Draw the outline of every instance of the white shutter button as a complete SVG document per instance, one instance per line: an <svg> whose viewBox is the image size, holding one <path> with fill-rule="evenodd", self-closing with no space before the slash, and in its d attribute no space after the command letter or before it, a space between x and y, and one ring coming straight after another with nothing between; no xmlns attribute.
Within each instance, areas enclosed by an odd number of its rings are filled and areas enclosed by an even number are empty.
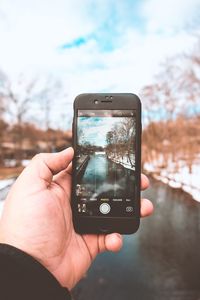
<svg viewBox="0 0 200 300"><path fill-rule="evenodd" d="M100 212L103 214L108 214L110 212L111 208L109 204L107 203L102 203L99 208Z"/></svg>

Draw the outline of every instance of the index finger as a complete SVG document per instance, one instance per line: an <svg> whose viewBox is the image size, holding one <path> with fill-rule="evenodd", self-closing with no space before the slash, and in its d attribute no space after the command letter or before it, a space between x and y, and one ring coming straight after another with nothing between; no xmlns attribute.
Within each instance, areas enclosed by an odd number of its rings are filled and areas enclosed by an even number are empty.
<svg viewBox="0 0 200 300"><path fill-rule="evenodd" d="M144 190L148 188L149 186L149 180L146 175L142 174L141 175L141 189Z"/></svg>

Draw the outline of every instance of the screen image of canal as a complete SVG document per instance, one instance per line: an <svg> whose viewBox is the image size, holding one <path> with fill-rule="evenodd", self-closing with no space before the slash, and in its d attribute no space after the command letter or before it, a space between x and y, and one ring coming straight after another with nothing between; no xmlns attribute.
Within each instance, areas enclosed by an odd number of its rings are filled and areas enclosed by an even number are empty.
<svg viewBox="0 0 200 300"><path fill-rule="evenodd" d="M144 192L143 197L147 197L153 201L155 208L154 214L152 216L142 219L140 227L137 233L133 235L124 236L124 245L122 250L118 253L111 253L107 252L99 255L84 278L79 282L73 291L73 299L78 300L84 300L88 299L97 300L108 300L112 299L119 300L200 300L200 203L193 200L190 196L183 192L173 189L162 183L156 181L151 179L151 188Z"/></svg>
<svg viewBox="0 0 200 300"><path fill-rule="evenodd" d="M84 187L84 192L82 192L82 196L79 197L80 201L79 203L83 202L82 198L87 204L87 209L85 214L96 215L101 215L99 208L100 203L103 201L109 202L111 209L108 216L130 216L133 210L134 206L134 182L135 180L134 171L123 167L121 164L118 164L109 159L106 154L92 154L88 159L87 165L83 173L82 177L79 177L78 186ZM127 211L127 207L131 207L131 211ZM82 197L85 196L86 198Z"/></svg>
<svg viewBox="0 0 200 300"><path fill-rule="evenodd" d="M120 164L118 164L109 159L105 153L103 154L94 154L90 156L88 163L82 178L80 180L81 184L85 185L87 190L90 191L92 197L97 197L101 194L101 197L116 198L116 197L121 198L129 198L133 195L134 177L134 171L125 168Z"/></svg>
<svg viewBox="0 0 200 300"><path fill-rule="evenodd" d="M129 216L134 213L135 183L135 143L136 119L134 111L130 110L126 111L110 110L86 111L82 110L79 112L77 132L76 167L76 198L78 212L85 215L100 215L104 213L100 209L102 202L109 202L106 207L109 207L108 216Z"/></svg>

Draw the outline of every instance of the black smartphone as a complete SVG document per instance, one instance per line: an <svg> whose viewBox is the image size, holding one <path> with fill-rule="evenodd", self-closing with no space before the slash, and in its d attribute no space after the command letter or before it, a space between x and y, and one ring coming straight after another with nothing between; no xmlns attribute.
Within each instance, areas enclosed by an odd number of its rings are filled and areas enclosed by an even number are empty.
<svg viewBox="0 0 200 300"><path fill-rule="evenodd" d="M73 145L75 153L73 161L72 190L72 204L73 220L75 231L79 233L107 233L116 232L124 234L134 233L138 229L140 221L140 190L141 168L141 103L139 97L133 94L123 93L99 93L97 94L82 94L76 97L74 104L73 133Z"/></svg>

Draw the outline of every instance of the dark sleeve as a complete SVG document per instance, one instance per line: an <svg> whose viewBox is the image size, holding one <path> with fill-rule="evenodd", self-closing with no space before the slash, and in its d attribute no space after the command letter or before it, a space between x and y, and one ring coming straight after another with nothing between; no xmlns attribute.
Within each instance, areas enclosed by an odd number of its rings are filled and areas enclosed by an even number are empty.
<svg viewBox="0 0 200 300"><path fill-rule="evenodd" d="M71 298L68 290L62 287L53 275L44 267L37 261L32 257L24 252L12 246L4 244L0 244L0 299L5 300L33 300L70 300Z"/></svg>

